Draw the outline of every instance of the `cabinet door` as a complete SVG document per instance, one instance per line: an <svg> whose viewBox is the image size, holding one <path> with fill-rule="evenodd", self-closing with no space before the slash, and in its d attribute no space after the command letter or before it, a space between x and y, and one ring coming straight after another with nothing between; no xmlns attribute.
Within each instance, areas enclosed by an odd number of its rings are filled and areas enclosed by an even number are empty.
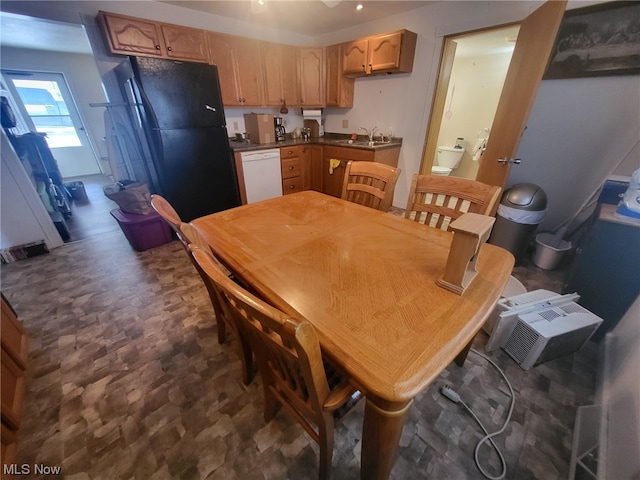
<svg viewBox="0 0 640 480"><path fill-rule="evenodd" d="M14 430L20 428L22 413L22 409L25 387L24 370L18 366L9 354L3 348L0 352L1 388L1 407L2 421Z"/></svg>
<svg viewBox="0 0 640 480"><path fill-rule="evenodd" d="M217 66L222 97L223 106L242 106L241 97L236 81L234 61L234 37L220 34L208 33L207 38L209 51L210 63Z"/></svg>
<svg viewBox="0 0 640 480"><path fill-rule="evenodd" d="M264 68L264 99L265 105L272 106L281 104L283 100L282 95L282 73L281 69L282 55L282 49L280 45L267 42L261 43L261 52Z"/></svg>
<svg viewBox="0 0 640 480"><path fill-rule="evenodd" d="M300 63L298 48L293 46L281 45L281 72L282 98L286 101L287 105L299 106L300 90L299 86L300 82L298 70L299 61Z"/></svg>
<svg viewBox="0 0 640 480"><path fill-rule="evenodd" d="M342 45L333 45L326 48L325 54L326 56L326 96L325 100L327 106L346 107L353 107L354 79L343 76L342 61Z"/></svg>
<svg viewBox="0 0 640 480"><path fill-rule="evenodd" d="M323 155L322 176L323 180L322 191L327 194L339 197L341 196L346 164L349 161L373 161L374 155L374 151L345 147L324 146ZM332 169L331 166L331 160L340 160L340 164Z"/></svg>
<svg viewBox="0 0 640 480"><path fill-rule="evenodd" d="M311 189L319 192L323 191L322 187L323 177L323 159L322 152L323 154L322 146L318 145L309 145L311 146L305 147L307 156L305 178L305 189Z"/></svg>
<svg viewBox="0 0 640 480"><path fill-rule="evenodd" d="M151 21L110 14L102 12L100 15L103 21L109 46L112 53L127 54L134 54L138 53L142 55L164 57L165 53L164 45L161 39L161 33L158 25Z"/></svg>
<svg viewBox="0 0 640 480"><path fill-rule="evenodd" d="M28 338L25 330L21 323L17 318L16 313L2 295L1 309L0 342L3 351L7 352L21 369L26 369L28 349Z"/></svg>
<svg viewBox="0 0 640 480"><path fill-rule="evenodd" d="M243 106L261 106L264 104L262 91L263 80L262 69L262 64L260 54L259 42L255 40L236 37L234 39L235 48L234 53L236 68L236 80L241 97L241 102Z"/></svg>
<svg viewBox="0 0 640 480"><path fill-rule="evenodd" d="M367 39L362 39L346 43L342 45L343 51L342 57L343 59L343 74L363 74L367 73L368 53L369 43Z"/></svg>
<svg viewBox="0 0 640 480"><path fill-rule="evenodd" d="M337 197L341 197L342 187L345 173L346 161L341 160L339 165L335 167L331 168L331 161L335 158L330 155L324 154L323 156L322 169L322 191L323 193Z"/></svg>
<svg viewBox="0 0 640 480"><path fill-rule="evenodd" d="M205 31L197 29L164 24L161 27L162 33L166 50L167 57L172 58L198 62L209 62Z"/></svg>
<svg viewBox="0 0 640 480"><path fill-rule="evenodd" d="M299 96L298 91L297 54L297 49L294 47L266 42L261 43L261 50L264 72L264 104L274 106L280 106L284 103L290 105L297 105Z"/></svg>
<svg viewBox="0 0 640 480"><path fill-rule="evenodd" d="M398 32L390 34L384 35L372 38L369 42L369 64L366 69L370 73L374 71L391 69L399 67L402 36L402 32Z"/></svg>
<svg viewBox="0 0 640 480"><path fill-rule="evenodd" d="M316 106L320 107L324 105L324 48L300 48L299 53L300 59L299 63L300 67L300 93L301 99L300 103L303 107Z"/></svg>

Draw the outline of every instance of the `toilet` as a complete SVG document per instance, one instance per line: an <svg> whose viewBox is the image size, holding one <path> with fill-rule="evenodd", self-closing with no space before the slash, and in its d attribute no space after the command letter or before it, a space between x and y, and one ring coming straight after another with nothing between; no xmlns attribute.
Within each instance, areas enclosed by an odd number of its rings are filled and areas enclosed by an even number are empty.
<svg viewBox="0 0 640 480"><path fill-rule="evenodd" d="M458 167L465 151L465 148L458 148L443 146L438 146L437 151L436 162L437 164L432 166L431 173L433 175L437 175L446 176L450 175L452 170Z"/></svg>

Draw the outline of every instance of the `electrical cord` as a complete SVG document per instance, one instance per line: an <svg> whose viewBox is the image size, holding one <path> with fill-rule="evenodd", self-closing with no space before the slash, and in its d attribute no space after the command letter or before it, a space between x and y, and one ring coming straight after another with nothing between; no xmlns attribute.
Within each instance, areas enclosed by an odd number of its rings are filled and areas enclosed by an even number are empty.
<svg viewBox="0 0 640 480"><path fill-rule="evenodd" d="M494 437L504 432L509 422L513 412L515 404L515 396L514 391L507 377L497 364L487 356L473 349L469 350L480 356L493 365L501 375L505 381L510 391L511 399L509 410L504 422L501 428L495 432L490 433L471 409L449 385L442 386L441 393L450 400L463 406L472 416L481 428L485 434L476 445L474 453L474 458L476 465L482 474L487 478L491 480L500 480L506 477L506 462L500 450L493 440ZM489 441L498 455L502 466L502 470L499 476L494 476L486 472L480 464L479 451L482 445Z"/></svg>

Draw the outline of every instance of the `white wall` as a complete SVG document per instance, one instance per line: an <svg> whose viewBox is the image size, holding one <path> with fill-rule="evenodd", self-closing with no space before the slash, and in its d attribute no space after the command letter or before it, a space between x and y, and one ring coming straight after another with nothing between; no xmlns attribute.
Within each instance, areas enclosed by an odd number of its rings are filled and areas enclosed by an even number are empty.
<svg viewBox="0 0 640 480"><path fill-rule="evenodd" d="M512 167L507 186L523 182L530 182L542 187L548 198L548 208L547 217L540 226L541 230L552 230L573 216L594 191L598 189L609 174L629 175L640 165L640 76L612 76L608 77L550 80L544 80L539 90L517 154L523 164Z"/></svg>
<svg viewBox="0 0 640 480"><path fill-rule="evenodd" d="M89 103L101 103L106 101L105 95L97 69L95 60L92 55L86 55L2 47L1 52L2 68L42 72L51 72L63 74L74 98L81 119L98 158L87 158L77 162L68 159L58 158L58 165L64 178L85 175L96 174L101 172L97 159L107 157L105 142L102 140L105 135L103 116L103 108L90 108Z"/></svg>

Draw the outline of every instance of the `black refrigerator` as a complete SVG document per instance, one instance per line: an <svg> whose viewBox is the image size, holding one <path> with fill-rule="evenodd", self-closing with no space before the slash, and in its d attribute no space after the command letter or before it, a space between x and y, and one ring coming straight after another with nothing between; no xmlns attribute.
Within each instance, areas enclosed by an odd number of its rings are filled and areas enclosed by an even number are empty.
<svg viewBox="0 0 640 480"><path fill-rule="evenodd" d="M237 206L241 204L236 171L229 142L221 97L217 67L207 64L142 57L130 57L133 71L131 86L139 117L148 145L151 165L147 165L150 172L151 191L166 197L184 221L188 222L198 217Z"/></svg>

